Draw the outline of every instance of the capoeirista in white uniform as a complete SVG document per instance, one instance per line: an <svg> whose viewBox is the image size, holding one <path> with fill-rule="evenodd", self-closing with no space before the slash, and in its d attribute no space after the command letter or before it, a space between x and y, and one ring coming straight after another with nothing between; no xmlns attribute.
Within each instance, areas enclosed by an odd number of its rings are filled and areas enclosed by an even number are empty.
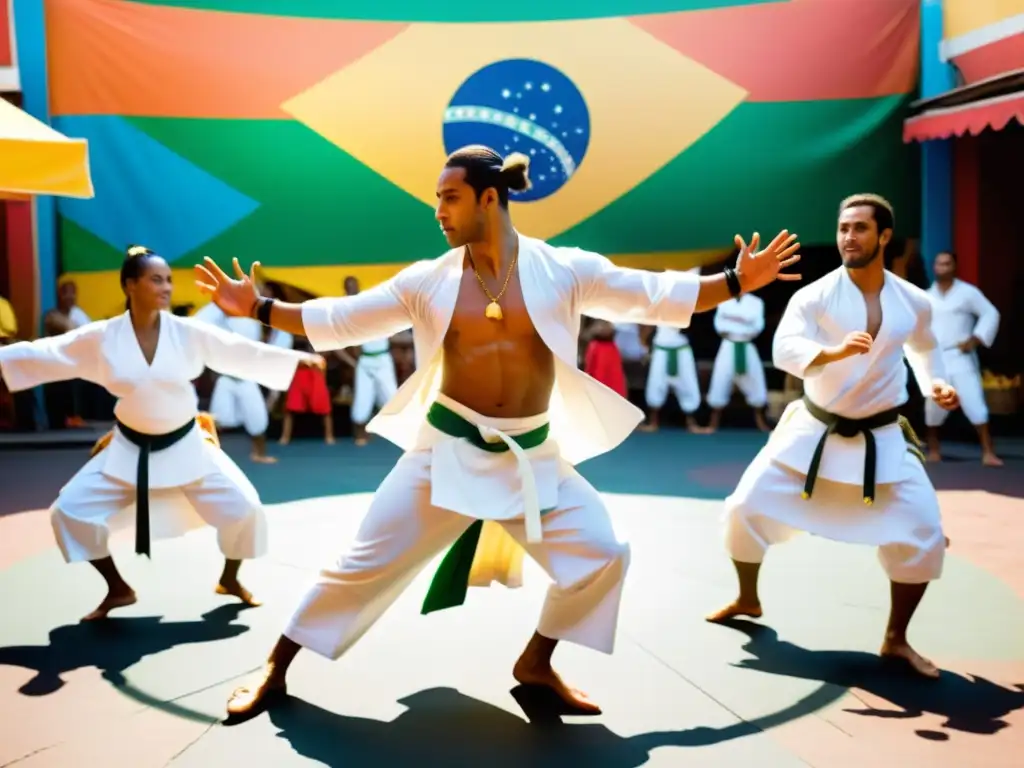
<svg viewBox="0 0 1024 768"><path fill-rule="evenodd" d="M230 429L243 427L248 435L255 438L265 434L270 424L266 401L256 380L221 375L216 379L210 400L210 412L219 427ZM195 320L209 323L256 343L263 342L264 326L252 318L229 317L211 302L192 315ZM292 350L294 337L283 331L272 328L266 342L278 348Z"/></svg>
<svg viewBox="0 0 1024 768"><path fill-rule="evenodd" d="M651 343L648 376L645 389L645 401L651 412L652 426L657 424L656 412L664 406L670 389L674 394L681 409L688 416L693 414L700 408L701 396L695 359L687 337L679 328L663 325L656 327ZM700 275L701 267L697 266L685 271L696 276Z"/></svg>
<svg viewBox="0 0 1024 768"><path fill-rule="evenodd" d="M147 364L128 313L87 325L62 335L0 348L0 372L12 392L79 377L104 387L118 399L114 411L117 422L109 445L93 457L64 487L50 511L55 538L66 562L95 561L109 557L108 537L111 529L133 522L140 476L147 483L152 538L179 536L203 521L217 529L219 546L226 559L241 560L263 556L267 545L264 514L257 491L231 459L197 429L198 402L193 383L206 366L225 375L255 381L272 389L286 389L299 363L309 355L257 343L210 325L162 311L159 322L159 338L152 364ZM139 443L147 443L148 461L144 467ZM148 541L139 541L137 532L137 549L148 549ZM175 442L162 448L160 442Z"/></svg>
<svg viewBox="0 0 1024 768"><path fill-rule="evenodd" d="M463 271L464 249L454 249L438 259L416 263L385 283L352 297L310 300L303 305L302 323L315 350L344 348L412 327L418 368L367 427L407 451L377 491L351 550L323 572L285 629L285 637L328 658L337 658L356 642L435 555L453 544L473 562L472 572L454 575L440 568L423 609L429 611L461 603L468 585L486 586L494 581L518 587L523 546L554 578L538 629L545 637L572 642L608 653L613 650L622 585L629 560L629 546L616 537L600 494L571 466L618 446L642 420L642 412L577 368L577 344L581 313L607 320L687 326L699 292L699 278L679 273L655 274L618 268L599 255L519 236L518 266L522 292L534 327L555 357L556 380L549 413L525 419L494 419L477 414L439 394L444 339L453 316ZM480 447L502 443L511 448L500 453Z"/></svg>
<svg viewBox="0 0 1024 768"><path fill-rule="evenodd" d="M797 292L792 298L776 331L772 352L776 367L804 381L805 398L789 404L768 441L726 501L726 538L729 555L738 562L761 563L767 548L803 531L837 541L876 546L887 575L894 582L923 583L940 577L946 548L937 496L918 453L909 449L907 436L895 410L907 400L905 354L923 391L931 392L933 380L943 380L942 358L931 329L931 307L925 292L887 271L880 299L883 321L870 352L821 366L810 365L824 349L841 344L847 334L866 328L865 300L843 266Z"/></svg>
<svg viewBox="0 0 1024 768"><path fill-rule="evenodd" d="M977 427L988 423L989 413L984 393L978 356L974 349L962 350L961 346L973 339L986 348L991 347L997 335L1001 314L976 286L954 277L946 290L936 282L927 291L932 304L934 332L941 350L949 382L957 391L963 413L973 426ZM948 413L929 398L925 399L925 422L928 427L939 427L945 422Z"/></svg>
<svg viewBox="0 0 1024 768"><path fill-rule="evenodd" d="M683 412L688 415L696 412L700 408L701 397L694 355L687 336L678 328L667 326L658 326L653 335L648 375L645 391L646 404L653 412L660 409L665 405L670 389L675 396Z"/></svg>
<svg viewBox="0 0 1024 768"><path fill-rule="evenodd" d="M714 328L722 341L715 358L706 399L709 407L715 410L722 410L727 406L731 398L734 386L740 390L750 408L763 409L767 403L767 391L764 367L756 347L752 342L763 332L765 324L764 301L755 295L744 295L719 305L714 316Z"/></svg>
<svg viewBox="0 0 1024 768"><path fill-rule="evenodd" d="M369 341L361 345L361 352L355 368L353 401L350 414L352 422L357 425L365 425L370 419L375 408L383 407L397 392L397 382L394 361L390 351L390 339L386 337Z"/></svg>

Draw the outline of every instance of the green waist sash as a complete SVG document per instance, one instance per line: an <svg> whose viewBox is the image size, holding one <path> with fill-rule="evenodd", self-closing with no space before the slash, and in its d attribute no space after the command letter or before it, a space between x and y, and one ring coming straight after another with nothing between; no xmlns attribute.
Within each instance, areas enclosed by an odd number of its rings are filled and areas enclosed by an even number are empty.
<svg viewBox="0 0 1024 768"><path fill-rule="evenodd" d="M738 376L747 374L747 349L751 342L747 341L737 341L731 340L733 345L734 365L734 375Z"/></svg>
<svg viewBox="0 0 1024 768"><path fill-rule="evenodd" d="M164 450L179 442L197 426L194 419L171 432L159 435L147 434L136 431L117 421L118 430L127 440L139 448L139 454L136 473L136 522L135 527L136 553L151 557L151 547L149 501L149 461L151 452Z"/></svg>
<svg viewBox="0 0 1024 768"><path fill-rule="evenodd" d="M451 547L439 565L426 594L421 611L423 615L463 604L467 594L470 574L483 527L484 520L475 520ZM487 452L500 453L510 451L504 442L487 442L481 435L478 427L445 406L435 402L428 411L426 419L434 428L452 437L466 440L476 447ZM545 424L518 436L511 436L512 440L526 451L546 442L549 432L549 425ZM483 505L487 500L480 500Z"/></svg>
<svg viewBox="0 0 1024 768"><path fill-rule="evenodd" d="M390 354L390 348L382 350L376 351L366 351L361 349L360 355L363 357L375 357Z"/></svg>
<svg viewBox="0 0 1024 768"><path fill-rule="evenodd" d="M892 408L862 419L850 419L833 414L816 405L805 394L803 401L808 412L827 427L815 448L807 474L802 498L807 499L811 497L817 477L825 445L830 435L834 434L849 438L863 433L865 440L865 460L863 474L863 496L865 504L871 505L875 499L876 491L877 448L873 430L892 424L898 423L908 444L908 450L923 462L924 456L920 449L920 442L907 420L899 414L898 408Z"/></svg>
<svg viewBox="0 0 1024 768"><path fill-rule="evenodd" d="M679 359L681 350L690 348L690 344L684 344L677 347L671 347L659 345L654 345L654 348L666 352L667 358L667 376L671 378L679 375Z"/></svg>

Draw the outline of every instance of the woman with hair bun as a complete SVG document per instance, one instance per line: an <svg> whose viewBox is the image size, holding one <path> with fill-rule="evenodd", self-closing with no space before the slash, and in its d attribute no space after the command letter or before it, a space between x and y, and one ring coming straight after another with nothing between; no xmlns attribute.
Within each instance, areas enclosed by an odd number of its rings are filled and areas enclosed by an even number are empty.
<svg viewBox="0 0 1024 768"><path fill-rule="evenodd" d="M254 342L199 321L171 314L172 273L166 261L147 247L128 247L119 278L126 297L126 312L111 319L91 323L60 335L0 348L0 375L12 392L74 378L95 382L117 398L114 429L97 443L91 459L64 487L50 510L54 535L66 562L89 561L105 580L108 594L83 621L102 619L113 609L136 603L136 594L117 570L108 548L109 531L135 520L135 551L150 557L150 539L177 536L204 522L216 528L225 564L215 592L236 597L249 605L259 604L237 578L242 560L263 556L267 545L266 521L258 493L243 473L219 446L211 420L201 416L193 383L206 366L223 374L256 381L271 389L286 390L298 365L323 365L321 357Z"/></svg>

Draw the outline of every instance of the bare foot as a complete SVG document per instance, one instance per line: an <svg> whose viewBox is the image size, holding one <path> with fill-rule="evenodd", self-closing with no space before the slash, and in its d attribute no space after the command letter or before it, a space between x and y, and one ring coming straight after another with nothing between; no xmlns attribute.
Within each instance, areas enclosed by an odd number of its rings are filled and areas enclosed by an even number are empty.
<svg viewBox="0 0 1024 768"><path fill-rule="evenodd" d="M336 439L332 436L329 436L325 438L325 444L329 445L333 445L336 443Z"/></svg>
<svg viewBox="0 0 1024 768"><path fill-rule="evenodd" d="M256 599L249 590L236 581L235 581L226 583L224 582L218 583L215 592L220 595L224 595L237 597L245 604L254 607L262 606L262 602Z"/></svg>
<svg viewBox="0 0 1024 768"><path fill-rule="evenodd" d="M651 433L658 431L658 426L647 423L640 425L637 429L642 432Z"/></svg>
<svg viewBox="0 0 1024 768"><path fill-rule="evenodd" d="M250 460L256 463L269 464L274 464L278 462L277 458L266 455L256 454L250 454Z"/></svg>
<svg viewBox="0 0 1024 768"><path fill-rule="evenodd" d="M942 458L941 453L937 451L929 451L927 455L927 461L930 463L942 463Z"/></svg>
<svg viewBox="0 0 1024 768"><path fill-rule="evenodd" d="M762 432L772 432L771 428L765 418L762 415L758 414L755 417L755 424L758 430Z"/></svg>
<svg viewBox="0 0 1024 768"><path fill-rule="evenodd" d="M899 659L906 661L914 671L922 676L934 679L940 677L940 671L934 663L919 654L905 641L900 642L886 640L879 654L884 658Z"/></svg>
<svg viewBox="0 0 1024 768"><path fill-rule="evenodd" d="M1005 465L999 457L994 454L984 454L982 458L982 462L984 466L993 467L1001 467Z"/></svg>
<svg viewBox="0 0 1024 768"><path fill-rule="evenodd" d="M227 708L229 719L236 722L253 717L275 706L283 701L287 694L287 687L285 681L274 674L274 667L268 666L259 682L251 686L243 686L234 691L228 701Z"/></svg>
<svg viewBox="0 0 1024 768"><path fill-rule="evenodd" d="M278 442L278 444L282 446L286 446L290 444L290 438L280 438Z"/></svg>
<svg viewBox="0 0 1024 768"><path fill-rule="evenodd" d="M368 445L368 439L364 437L357 437L354 441L355 445L360 447Z"/></svg>
<svg viewBox="0 0 1024 768"><path fill-rule="evenodd" d="M82 622L94 621L105 618L111 610L118 608L129 606L137 602L137 597L134 591L128 588L128 591L110 592L107 595L96 609L82 618Z"/></svg>
<svg viewBox="0 0 1024 768"><path fill-rule="evenodd" d="M563 702L577 712L589 714L601 714L601 709L582 692L576 689L569 687L549 665L533 666L521 659L516 664L513 671L514 678L521 684L525 686L535 686L549 689Z"/></svg>
<svg viewBox="0 0 1024 768"><path fill-rule="evenodd" d="M744 603L739 600L736 600L723 608L707 616L706 621L714 623L719 623L740 616L746 616L754 618L760 618L763 614L762 606L758 603Z"/></svg>

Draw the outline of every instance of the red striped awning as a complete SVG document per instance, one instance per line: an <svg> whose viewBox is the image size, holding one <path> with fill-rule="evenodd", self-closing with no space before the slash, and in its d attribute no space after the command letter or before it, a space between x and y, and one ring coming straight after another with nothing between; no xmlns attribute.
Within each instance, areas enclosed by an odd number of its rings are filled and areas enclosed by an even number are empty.
<svg viewBox="0 0 1024 768"><path fill-rule="evenodd" d="M1001 130L1014 119L1024 126L1024 91L1009 94L955 106L927 110L904 121L903 142L944 139L969 133L975 137L987 128L997 131Z"/></svg>

